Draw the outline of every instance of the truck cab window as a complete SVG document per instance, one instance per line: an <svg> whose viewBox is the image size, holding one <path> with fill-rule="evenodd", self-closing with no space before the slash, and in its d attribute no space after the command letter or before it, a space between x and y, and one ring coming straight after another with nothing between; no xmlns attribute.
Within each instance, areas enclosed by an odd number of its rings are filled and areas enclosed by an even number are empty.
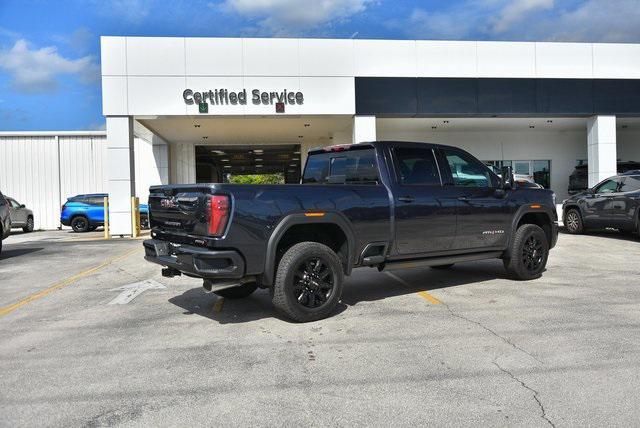
<svg viewBox="0 0 640 428"><path fill-rule="evenodd" d="M451 150L442 150L449 166L453 180L454 186L471 187L491 187L492 184L491 175L488 168L484 164L461 152Z"/></svg>
<svg viewBox="0 0 640 428"><path fill-rule="evenodd" d="M399 147L394 150L397 161L399 180L402 184L409 185L426 185L441 186L440 176L433 152L431 149Z"/></svg>
<svg viewBox="0 0 640 428"><path fill-rule="evenodd" d="M309 156L305 169L302 182L304 184L317 184L321 183L340 184L379 184L378 168L375 156L374 149L360 149L334 153L334 152L313 154Z"/></svg>

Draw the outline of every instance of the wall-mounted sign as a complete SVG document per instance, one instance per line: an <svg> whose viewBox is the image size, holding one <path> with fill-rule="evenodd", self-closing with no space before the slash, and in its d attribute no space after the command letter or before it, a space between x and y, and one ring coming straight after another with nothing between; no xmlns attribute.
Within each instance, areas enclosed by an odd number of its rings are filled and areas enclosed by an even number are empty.
<svg viewBox="0 0 640 428"><path fill-rule="evenodd" d="M190 88L183 91L183 100L188 105L199 104L199 113L208 113L208 107L202 107L209 104L214 105L245 105L249 102L247 90L245 89L236 92L225 89L220 89L204 91L194 91ZM285 90L277 92L272 91L268 92L257 89L253 89L250 94L250 102L254 105L276 105L276 112L284 112L285 105L302 105L304 102L304 96L302 92Z"/></svg>

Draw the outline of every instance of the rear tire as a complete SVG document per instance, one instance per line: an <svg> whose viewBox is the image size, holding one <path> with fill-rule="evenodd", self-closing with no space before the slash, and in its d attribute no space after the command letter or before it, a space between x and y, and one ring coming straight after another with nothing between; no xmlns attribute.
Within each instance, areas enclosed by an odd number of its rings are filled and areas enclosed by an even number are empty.
<svg viewBox="0 0 640 428"><path fill-rule="evenodd" d="M229 299L238 299L245 298L252 294L258 287L258 284L255 282L250 282L238 286L221 290L215 292L213 293L217 295Z"/></svg>
<svg viewBox="0 0 640 428"><path fill-rule="evenodd" d="M563 222L566 229L568 233L573 234L580 234L584 232L584 228L583 223L580 212L576 209L568 209L564 216Z"/></svg>
<svg viewBox="0 0 640 428"><path fill-rule="evenodd" d="M23 228L23 232L28 233L32 232L34 229L34 221L33 217L28 217L26 225Z"/></svg>
<svg viewBox="0 0 640 428"><path fill-rule="evenodd" d="M71 222L71 226L74 231L75 232L79 233L83 233L89 231L90 226L87 218L83 216L77 216L73 218Z"/></svg>
<svg viewBox="0 0 640 428"><path fill-rule="evenodd" d="M272 301L277 310L292 320L299 322L309 322L325 318L333 312L340 300L343 287L343 273L342 264L335 252L325 245L315 242L304 242L293 245L285 253L279 263L272 293Z"/></svg>
<svg viewBox="0 0 640 428"><path fill-rule="evenodd" d="M446 270L452 268L454 265L454 263L450 263L450 264L439 265L435 266L431 266L432 269L441 270Z"/></svg>
<svg viewBox="0 0 640 428"><path fill-rule="evenodd" d="M539 278L546 267L549 251L549 244L543 229L536 225L532 224L524 224L517 229L513 240L511 250L511 258L503 260L504 267L513 279L522 280L529 280Z"/></svg>

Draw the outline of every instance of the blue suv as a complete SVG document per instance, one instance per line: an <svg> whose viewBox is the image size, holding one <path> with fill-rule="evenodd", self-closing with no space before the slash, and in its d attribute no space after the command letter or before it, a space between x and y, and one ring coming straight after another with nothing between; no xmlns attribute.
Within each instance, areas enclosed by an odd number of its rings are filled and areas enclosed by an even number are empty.
<svg viewBox="0 0 640 428"><path fill-rule="evenodd" d="M85 232L94 230L98 227L104 225L104 205L103 201L107 194L83 194L68 198L66 203L62 206L60 222L66 226L71 226L75 232ZM139 204L141 225L144 228L148 227L148 205L144 204Z"/></svg>

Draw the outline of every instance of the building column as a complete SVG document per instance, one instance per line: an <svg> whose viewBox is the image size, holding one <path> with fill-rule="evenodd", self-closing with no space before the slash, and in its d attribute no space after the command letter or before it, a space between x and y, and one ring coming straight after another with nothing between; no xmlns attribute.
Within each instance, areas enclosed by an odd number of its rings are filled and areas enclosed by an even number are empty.
<svg viewBox="0 0 640 428"><path fill-rule="evenodd" d="M109 226L111 235L132 235L131 208L131 197L135 195L135 168L133 118L128 116L122 117L106 117L107 141L107 189L109 196Z"/></svg>
<svg viewBox="0 0 640 428"><path fill-rule="evenodd" d="M613 176L617 174L616 126L616 116L594 116L588 119L587 125L588 147L588 184L590 188L594 186L599 182L606 178Z"/></svg>
<svg viewBox="0 0 640 428"><path fill-rule="evenodd" d="M354 116L353 131L353 143L365 142L372 141L376 141L376 116Z"/></svg>

